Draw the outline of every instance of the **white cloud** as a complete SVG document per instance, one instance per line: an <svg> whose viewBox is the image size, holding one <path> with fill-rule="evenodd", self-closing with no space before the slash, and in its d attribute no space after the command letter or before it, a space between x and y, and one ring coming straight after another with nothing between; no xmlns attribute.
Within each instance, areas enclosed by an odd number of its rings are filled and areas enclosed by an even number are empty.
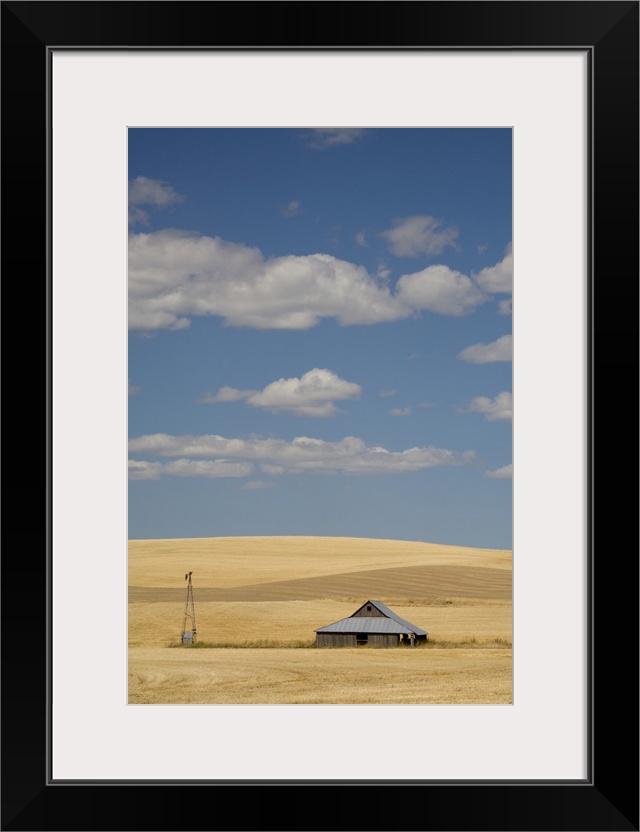
<svg viewBox="0 0 640 832"><path fill-rule="evenodd" d="M356 236L355 238L356 244L363 247L367 246L367 240L365 232L359 232Z"/></svg>
<svg viewBox="0 0 640 832"><path fill-rule="evenodd" d="M282 378L267 385L262 391L252 390L241 390L227 386L220 388L217 394L206 393L199 399L199 403L208 403L231 402L245 399L249 405L277 412L287 412L297 415L322 417L331 416L339 411L334 402L343 400L360 398L361 386L355 383L346 381L329 370L315 368L306 373L300 378Z"/></svg>
<svg viewBox="0 0 640 832"><path fill-rule="evenodd" d="M397 391L396 389L391 389L389 390L385 390L379 391L379 396L383 398L390 397L396 395Z"/></svg>
<svg viewBox="0 0 640 832"><path fill-rule="evenodd" d="M128 199L129 203L129 224L135 224L140 223L144 224L148 223L148 213L136 206L145 205L159 207L163 207L183 201L184 197L180 194L169 184L160 180L155 180L141 176L129 181Z"/></svg>
<svg viewBox="0 0 640 832"><path fill-rule="evenodd" d="M512 478L513 474L513 464L508 464L496 470L492 471L486 471L485 476L489 478Z"/></svg>
<svg viewBox="0 0 640 832"><path fill-rule="evenodd" d="M333 442L306 437L297 437L290 442L276 439L229 439L216 435L194 436L172 436L164 434L140 436L129 441L129 448L132 453L151 454L162 457L182 457L172 463L152 463L133 461L130 465L134 471L152 470L155 479L162 474L186 476L250 476L254 463L259 464L262 471L270 475L309 473L322 474L389 474L423 470L444 465L459 465L471 462L476 458L473 450L458 454L450 450L431 447L415 447L396 452L380 447L367 446L360 438L349 437ZM218 467L206 465L209 461L221 463ZM193 457L205 457L195 461Z"/></svg>
<svg viewBox="0 0 640 832"><path fill-rule="evenodd" d="M489 293L504 293L511 294L513 285L513 255L509 244L505 257L498 263L495 266L482 269L478 274L473 274L472 276L479 286L485 291Z"/></svg>
<svg viewBox="0 0 640 832"><path fill-rule="evenodd" d="M246 402L253 406L260 407L276 412L287 412L296 415L323 417L334 415L338 410L334 402L344 400L360 398L361 385L342 379L329 370L314 368L299 378L280 379L271 383L262 391L251 394Z"/></svg>
<svg viewBox="0 0 640 832"><path fill-rule="evenodd" d="M419 272L403 276L398 280L396 296L403 304L415 310L425 310L447 315L460 316L470 313L479 305L485 302L488 298L468 277L443 265L432 265Z"/></svg>
<svg viewBox="0 0 640 832"><path fill-rule="evenodd" d="M340 145L351 144L363 136L366 131L362 128L317 128L310 131L308 135L308 140L309 146L315 149L323 149L329 147Z"/></svg>
<svg viewBox="0 0 640 832"><path fill-rule="evenodd" d="M439 221L432 216L424 215L393 219L393 227L382 232L381 236L386 239L393 254L397 256L416 256L420 254L427 254L432 255L441 253L448 246L454 246L459 232L456 227L443 227Z"/></svg>
<svg viewBox="0 0 640 832"><path fill-rule="evenodd" d="M512 335L507 334L490 343L486 344L481 343L470 346L461 351L458 355L459 359L473 363L480 364L505 361L511 361L513 352L512 341Z"/></svg>
<svg viewBox="0 0 640 832"><path fill-rule="evenodd" d="M513 411L512 393L508 392L502 392L493 399L486 397L477 397L473 399L469 407L469 411L483 414L487 421L507 421L512 419Z"/></svg>
<svg viewBox="0 0 640 832"><path fill-rule="evenodd" d="M504 315L512 315L512 298L508 298L510 299L501 300L498 305L499 314Z"/></svg>
<svg viewBox="0 0 640 832"><path fill-rule="evenodd" d="M214 238L168 229L160 232L131 234L129 240L129 327L134 330L181 329L190 326L190 315L215 315L223 317L226 324L264 329L306 329L317 325L322 318L334 317L342 324L368 324L401 319L412 313L361 267L325 254L279 257L265 260L258 249Z"/></svg>
<svg viewBox="0 0 640 832"><path fill-rule="evenodd" d="M404 408L394 408L389 411L391 415L396 416L408 416L412 415L412 407L408 406Z"/></svg>
<svg viewBox="0 0 640 832"><path fill-rule="evenodd" d="M162 467L162 463L134 460L128 460L128 473L129 479L136 480L156 480L160 478Z"/></svg>
<svg viewBox="0 0 640 832"><path fill-rule="evenodd" d="M304 330L315 326L324 318L334 318L342 325L367 325L404 319L422 310L457 316L468 314L490 298L471 278L444 265L432 265L418 272L401 276L393 293L385 283L387 277L385 264L380 264L377 276L372 276L361 266L320 253L303 256L285 256L266 259L258 249L212 237L171 229L156 232L129 234L129 328L137 331L178 330L190 327L191 316L220 316L227 325L259 329Z"/></svg>

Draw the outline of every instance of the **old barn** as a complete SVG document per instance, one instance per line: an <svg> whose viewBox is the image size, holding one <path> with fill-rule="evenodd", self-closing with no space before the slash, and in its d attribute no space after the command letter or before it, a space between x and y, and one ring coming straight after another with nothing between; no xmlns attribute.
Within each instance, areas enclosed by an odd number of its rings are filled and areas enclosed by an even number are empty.
<svg viewBox="0 0 640 832"><path fill-rule="evenodd" d="M400 617L380 601L368 600L350 616L332 624L316 630L316 647L332 647L370 645L381 647L391 647L406 644L412 646L428 640L428 633Z"/></svg>

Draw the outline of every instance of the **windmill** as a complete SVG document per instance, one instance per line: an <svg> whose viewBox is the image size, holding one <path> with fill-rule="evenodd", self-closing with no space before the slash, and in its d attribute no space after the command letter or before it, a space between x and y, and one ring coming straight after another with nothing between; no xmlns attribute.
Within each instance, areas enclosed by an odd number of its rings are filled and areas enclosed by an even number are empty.
<svg viewBox="0 0 640 832"><path fill-rule="evenodd" d="M186 599L183 620L181 643L193 646L196 641L196 626L192 579L192 572L188 572L185 576L185 580L188 581Z"/></svg>

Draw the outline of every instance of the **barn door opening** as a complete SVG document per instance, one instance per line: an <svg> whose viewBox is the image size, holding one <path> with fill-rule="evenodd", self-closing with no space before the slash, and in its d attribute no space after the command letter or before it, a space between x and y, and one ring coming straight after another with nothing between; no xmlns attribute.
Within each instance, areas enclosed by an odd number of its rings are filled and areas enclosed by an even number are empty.
<svg viewBox="0 0 640 832"><path fill-rule="evenodd" d="M356 636L356 644L359 645L366 645L368 642L368 633L357 633Z"/></svg>

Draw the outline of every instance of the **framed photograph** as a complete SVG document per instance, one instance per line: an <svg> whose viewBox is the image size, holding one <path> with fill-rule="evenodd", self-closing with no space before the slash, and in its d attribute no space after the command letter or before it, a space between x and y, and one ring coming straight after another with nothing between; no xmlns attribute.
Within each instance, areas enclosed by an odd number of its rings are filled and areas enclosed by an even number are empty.
<svg viewBox="0 0 640 832"><path fill-rule="evenodd" d="M46 288L39 296L46 362L46 430L37 462L46 459L44 535L32 555L2 558L5 597L2 829L194 829L229 829L638 830L638 577L637 504L623 477L629 435L637 438L637 395L621 395L620 384L637 378L638 257L638 3L125 3L3 2L4 280L24 260ZM256 693L245 699L212 696L212 680L237 671L214 650L192 650L209 620L206 603L226 604L232 649L246 600L214 594L199 607L197 568L174 591L132 540L218 537L205 523L208 501L224 521L223 537L281 534L427 540L430 528L442 542L509 553L509 606L487 597L508 623L508 640L489 626L495 649L473 643L487 687L474 696L455 649L443 675L459 673L457 696L428 697L429 680L415 673L413 699L366 696L334 698L266 695L273 678L254 658ZM355 604L345 582L328 602L319 589L305 613L316 646L338 646L401 659L433 655L421 619L368 597ZM180 673L159 663L154 639L177 592L182 620ZM420 387L411 323L429 317L433 402ZM398 559L391 598L403 600L403 581L444 580L450 573L401 573ZM33 494L33 467L19 465L14 494ZM310 508L296 526L278 513L282 505L305 504ZM467 448L448 431L455 414L469 423ZM461 476L422 481L414 474L449 466ZM470 419L509 431L485 442ZM401 637L415 651L365 651ZM26 217L39 229L40 246L22 243ZM277 672L300 679L277 643ZM410 421L419 413L432 420L422 443ZM388 320L408 322L385 340L375 337ZM242 634L250 653L267 617ZM193 662L210 663L194 696ZM498 654L511 662L508 675L489 667ZM376 484L348 483L374 466ZM222 552L219 568L247 569ZM624 448L610 447L614 424ZM410 466L413 486L396 478ZM506 580L502 563L491 580ZM255 596L263 613L272 601ZM220 430L206 428L213 412Z"/></svg>

